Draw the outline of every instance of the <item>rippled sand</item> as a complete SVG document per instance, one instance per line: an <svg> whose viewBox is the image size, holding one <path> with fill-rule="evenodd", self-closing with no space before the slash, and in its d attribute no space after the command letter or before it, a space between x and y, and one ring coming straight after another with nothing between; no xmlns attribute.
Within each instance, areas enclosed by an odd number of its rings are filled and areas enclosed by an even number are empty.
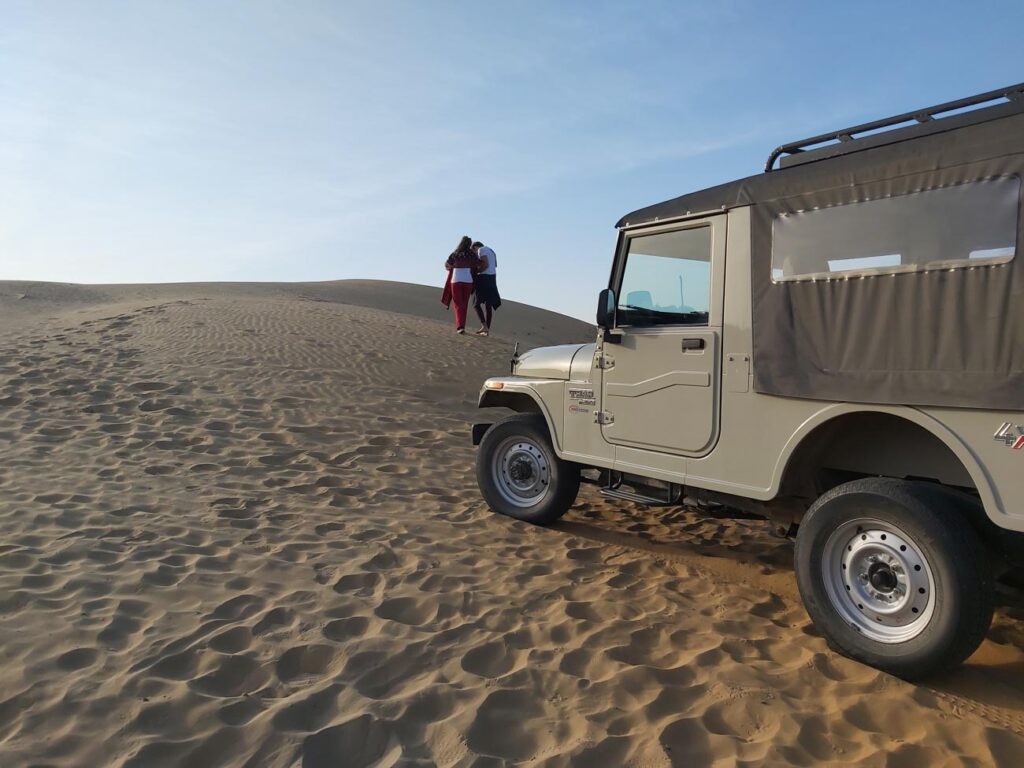
<svg viewBox="0 0 1024 768"><path fill-rule="evenodd" d="M1007 591L988 641L963 669L926 685L914 686L832 654L810 626L793 585L790 546L761 521L707 518L685 510L667 514L607 501L586 488L573 512L549 530L490 515L476 492L468 429L482 377L506 371L513 336L531 345L590 339L588 327L567 318L509 303L497 316L498 338L457 337L431 289L398 284L345 282L294 286L238 285L106 287L0 284L0 765L111 766L674 766L857 763L868 765L1024 764L1024 602Z"/></svg>

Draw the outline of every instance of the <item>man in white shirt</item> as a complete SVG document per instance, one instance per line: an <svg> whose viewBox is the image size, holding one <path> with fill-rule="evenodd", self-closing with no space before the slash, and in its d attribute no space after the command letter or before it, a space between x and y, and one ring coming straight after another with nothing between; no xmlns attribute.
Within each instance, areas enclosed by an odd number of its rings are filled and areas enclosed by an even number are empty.
<svg viewBox="0 0 1024 768"><path fill-rule="evenodd" d="M496 283L496 255L493 249L486 246L481 242L477 241L472 244L473 250L480 260L481 264L475 277L475 287L476 297L474 303L474 308L481 322L481 327L475 334L483 336L488 336L494 313L500 306L501 302Z"/></svg>

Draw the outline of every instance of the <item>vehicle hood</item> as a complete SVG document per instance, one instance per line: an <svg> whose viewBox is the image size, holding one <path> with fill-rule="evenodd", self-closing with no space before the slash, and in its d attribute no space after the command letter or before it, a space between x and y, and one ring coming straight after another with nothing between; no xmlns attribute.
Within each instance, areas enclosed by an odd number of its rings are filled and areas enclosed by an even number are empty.
<svg viewBox="0 0 1024 768"><path fill-rule="evenodd" d="M541 378L569 380L573 359L582 348L594 346L590 344L566 344L560 345L536 348L523 353L519 357L514 371L515 375L532 378Z"/></svg>

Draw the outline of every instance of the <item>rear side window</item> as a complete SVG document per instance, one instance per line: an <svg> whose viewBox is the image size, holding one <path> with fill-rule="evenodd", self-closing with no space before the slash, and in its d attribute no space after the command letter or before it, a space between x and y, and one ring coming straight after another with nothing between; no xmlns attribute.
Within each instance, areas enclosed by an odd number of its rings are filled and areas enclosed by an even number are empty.
<svg viewBox="0 0 1024 768"><path fill-rule="evenodd" d="M1016 255L1021 183L1018 176L1006 176L898 196L778 215L773 222L772 278L775 282L814 279L823 279L1006 263Z"/></svg>

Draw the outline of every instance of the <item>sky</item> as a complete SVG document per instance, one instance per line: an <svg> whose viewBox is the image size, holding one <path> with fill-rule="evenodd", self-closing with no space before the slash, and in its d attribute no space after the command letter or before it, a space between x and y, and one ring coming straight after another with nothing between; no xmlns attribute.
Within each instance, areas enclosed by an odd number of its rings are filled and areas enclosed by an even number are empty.
<svg viewBox="0 0 1024 768"><path fill-rule="evenodd" d="M598 290L606 287L619 216L646 205L759 171L774 146L810 135L1024 81L1019 34L1024 18L1023 2L872 2L850 3L521 1L471 2L153 0L0 3L0 278L70 282L294 281L369 278L442 285L442 262L465 233L497 251L502 295L592 321Z"/></svg>

